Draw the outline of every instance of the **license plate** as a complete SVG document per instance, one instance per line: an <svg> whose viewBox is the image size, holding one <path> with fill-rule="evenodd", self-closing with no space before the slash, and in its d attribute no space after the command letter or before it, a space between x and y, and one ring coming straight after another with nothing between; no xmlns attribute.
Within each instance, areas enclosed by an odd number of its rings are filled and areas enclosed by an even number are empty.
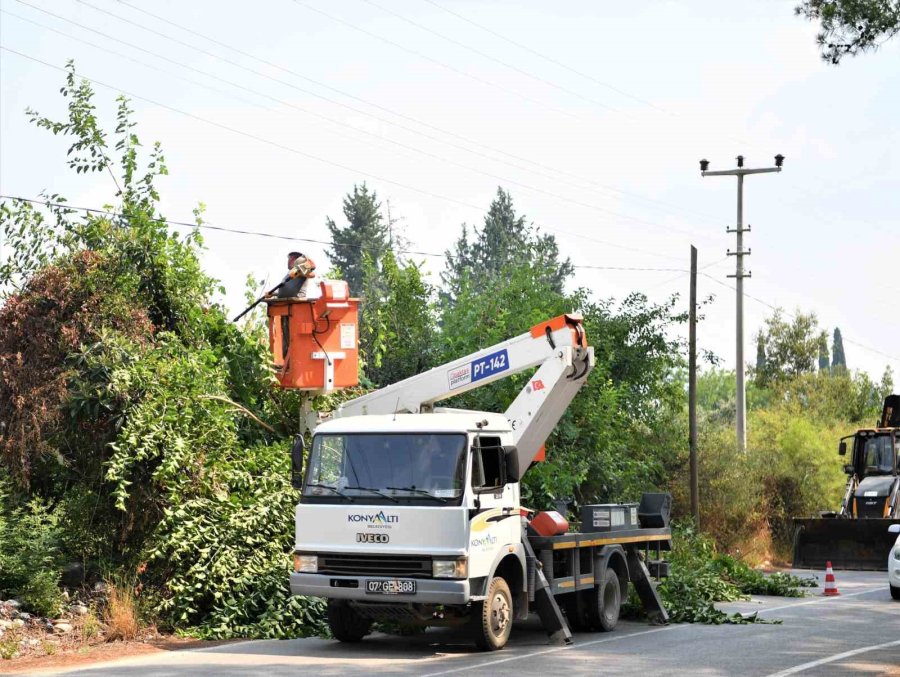
<svg viewBox="0 0 900 677"><path fill-rule="evenodd" d="M388 595L407 594L416 594L416 580L395 579L393 580L366 580L366 592L372 594L384 594Z"/></svg>

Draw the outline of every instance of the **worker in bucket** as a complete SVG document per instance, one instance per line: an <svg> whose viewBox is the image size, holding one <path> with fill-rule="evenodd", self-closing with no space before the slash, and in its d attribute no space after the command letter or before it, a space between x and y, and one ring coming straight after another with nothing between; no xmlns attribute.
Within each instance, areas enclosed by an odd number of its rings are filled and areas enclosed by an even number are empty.
<svg viewBox="0 0 900 677"><path fill-rule="evenodd" d="M277 291L277 298L306 298L306 282L315 275L315 263L309 258L296 250L288 253L288 274ZM290 336L289 315L282 315L281 320L283 356L286 360L289 350Z"/></svg>
<svg viewBox="0 0 900 677"><path fill-rule="evenodd" d="M304 298L306 295L305 285L308 279L314 276L315 265L313 261L299 252L293 251L288 254L288 279L284 282L278 290L277 295L280 298Z"/></svg>

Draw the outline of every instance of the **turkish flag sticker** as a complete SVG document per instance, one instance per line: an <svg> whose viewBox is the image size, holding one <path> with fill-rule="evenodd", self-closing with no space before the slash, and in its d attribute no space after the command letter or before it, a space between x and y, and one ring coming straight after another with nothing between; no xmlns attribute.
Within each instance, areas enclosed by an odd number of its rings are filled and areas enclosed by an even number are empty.
<svg viewBox="0 0 900 677"><path fill-rule="evenodd" d="M546 389L541 379L534 379L536 380L532 381L532 386L535 391Z"/></svg>

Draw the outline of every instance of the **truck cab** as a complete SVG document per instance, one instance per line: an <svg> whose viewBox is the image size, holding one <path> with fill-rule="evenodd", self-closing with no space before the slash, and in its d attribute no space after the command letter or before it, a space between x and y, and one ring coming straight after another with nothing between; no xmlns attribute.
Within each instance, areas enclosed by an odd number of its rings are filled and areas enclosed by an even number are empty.
<svg viewBox="0 0 900 677"><path fill-rule="evenodd" d="M484 605L494 578L501 577L505 585L493 591L492 630L502 637L515 615L527 615L526 562L519 502L519 467L510 424L506 417L496 413L439 411L434 413L342 417L319 425L314 434L296 514L295 572L291 576L292 593L328 597L331 627L338 639L361 639L373 621L389 620L418 625L461 623L472 616L472 605Z"/></svg>

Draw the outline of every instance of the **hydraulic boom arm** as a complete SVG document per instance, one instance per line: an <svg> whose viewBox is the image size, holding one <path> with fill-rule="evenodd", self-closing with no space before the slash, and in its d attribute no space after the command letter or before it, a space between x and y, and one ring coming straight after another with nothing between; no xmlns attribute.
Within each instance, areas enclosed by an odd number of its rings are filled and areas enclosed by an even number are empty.
<svg viewBox="0 0 900 677"><path fill-rule="evenodd" d="M587 343L580 315L570 314L560 316L534 326L529 332L344 403L334 412L333 417L402 413L420 413L433 411L434 403L535 367L539 368L505 412L511 426L521 468L527 468L539 451L594 365L594 351Z"/></svg>

